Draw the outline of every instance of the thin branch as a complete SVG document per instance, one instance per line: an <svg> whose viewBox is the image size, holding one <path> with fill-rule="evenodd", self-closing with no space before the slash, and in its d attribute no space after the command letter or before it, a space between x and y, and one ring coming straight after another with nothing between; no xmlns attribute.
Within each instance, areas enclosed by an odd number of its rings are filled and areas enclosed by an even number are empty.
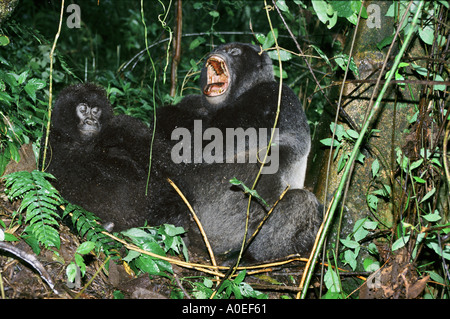
<svg viewBox="0 0 450 319"><path fill-rule="evenodd" d="M180 61L181 57L181 49L182 27L182 0L177 0L177 18L176 33L175 38L173 44L174 50L172 62L171 77L171 82L170 97L174 97L176 93L177 83L177 75L178 65Z"/></svg>
<svg viewBox="0 0 450 319"><path fill-rule="evenodd" d="M52 290L55 294L59 294L55 287L55 285L52 280L48 273L39 261L34 255L29 254L14 246L6 242L0 242L0 250L6 251L12 254L26 262L31 266L38 272L40 276L47 284Z"/></svg>
<svg viewBox="0 0 450 319"><path fill-rule="evenodd" d="M52 110L52 101L53 79L53 63L54 59L53 59L56 46L59 36L60 36L62 23L64 12L64 0L61 0L61 8L59 24L57 33L56 33L52 48L50 52L50 56L49 91L49 97L48 116L48 120L47 124L45 141L42 162L42 170L44 171L45 167L45 163L48 143L50 131L50 127Z"/></svg>
<svg viewBox="0 0 450 319"><path fill-rule="evenodd" d="M210 256L212 264L217 268L217 265L214 254L208 239L201 223L192 207L185 197L173 181L168 178L169 179L167 179L170 184L176 191L180 196L182 199L186 204L199 228Z"/></svg>

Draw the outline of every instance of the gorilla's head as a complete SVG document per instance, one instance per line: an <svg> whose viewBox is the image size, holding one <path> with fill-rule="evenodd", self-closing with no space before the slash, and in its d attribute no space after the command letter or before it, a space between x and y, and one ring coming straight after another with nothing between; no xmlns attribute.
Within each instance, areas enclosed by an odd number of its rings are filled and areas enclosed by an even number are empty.
<svg viewBox="0 0 450 319"><path fill-rule="evenodd" d="M92 84L77 84L66 88L61 92L55 105L53 112L52 121L53 125L52 129L57 131L75 140L87 141L98 135L107 122L113 117L113 111L105 92L104 89Z"/></svg>
<svg viewBox="0 0 450 319"><path fill-rule="evenodd" d="M201 86L204 98L215 109L228 105L248 90L260 83L274 81L273 66L270 58L265 52L261 52L260 48L254 45L242 43L231 43L220 46L209 55L202 70L201 79Z"/></svg>

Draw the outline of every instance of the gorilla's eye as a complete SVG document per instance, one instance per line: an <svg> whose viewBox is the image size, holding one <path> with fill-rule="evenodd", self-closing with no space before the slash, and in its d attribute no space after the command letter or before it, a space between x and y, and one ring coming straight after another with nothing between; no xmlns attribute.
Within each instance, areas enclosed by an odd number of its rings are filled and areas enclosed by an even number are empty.
<svg viewBox="0 0 450 319"><path fill-rule="evenodd" d="M101 113L101 109L97 107L94 107L91 112L92 112L93 115L98 117L98 115L99 117Z"/></svg>
<svg viewBox="0 0 450 319"><path fill-rule="evenodd" d="M229 52L231 55L236 56L241 54L242 52L243 51L239 48L232 48Z"/></svg>
<svg viewBox="0 0 450 319"><path fill-rule="evenodd" d="M78 111L83 114L85 114L87 112L88 108L88 106L86 104L82 103L80 103L77 107L77 111Z"/></svg>

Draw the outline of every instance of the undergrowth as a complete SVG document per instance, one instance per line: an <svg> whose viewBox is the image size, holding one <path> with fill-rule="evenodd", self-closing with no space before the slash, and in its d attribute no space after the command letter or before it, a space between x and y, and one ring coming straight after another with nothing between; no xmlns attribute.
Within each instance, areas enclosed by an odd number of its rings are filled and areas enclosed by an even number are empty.
<svg viewBox="0 0 450 319"><path fill-rule="evenodd" d="M407 130L415 137L413 157L400 147L389 150L395 155L392 168L381 156L374 159L370 168L372 180L362 194L370 214L354 222L351 232L334 245L341 245L339 250L329 250L325 255L324 298L353 298L340 269L334 266L339 265L350 271L364 273L371 278L383 268L386 251L394 253L407 249L416 274L431 276L424 298L449 298L450 225L448 211L449 176L446 166L445 140L435 139L437 130L441 135L449 134L448 86L438 84L448 77L447 53L443 50L448 44L448 24L442 23L448 15L449 1L426 2L415 36L426 52L426 60L408 53L408 59L400 64L394 75L396 81L410 80L411 74L422 81L433 80L433 85L424 85L425 104L413 103L403 106L415 109ZM199 62L202 55L210 51L210 45L233 40L259 42L266 50L273 46L274 40L263 15L253 13L261 11L261 2L223 1L195 1L182 9L188 11L183 29L191 34L179 66L179 76L183 78L175 97L169 96L161 66L166 64L168 48L165 39L159 39L162 25L149 12L159 12L161 1L147 4L148 38L155 41L150 49L158 68L157 87L152 87L148 82L149 62L144 57L142 41L143 27L138 3L119 2L114 6L92 6L83 11L83 20L88 22L75 32L66 28L57 48L53 77L55 93L67 84L80 80L93 81L105 87L116 112L131 115L148 122L156 104L149 97L155 97L157 105L176 100L188 91L198 93ZM67 267L67 278L72 282L84 275L85 255L93 253L113 262L123 262L135 274L159 275L169 278L173 284L172 298L187 297L185 292L178 288L171 264L155 256L178 256L180 260L188 260L187 251L182 239L184 230L172 225L136 228L111 236L95 215L63 199L51 184L52 176L39 171L15 173L4 177L7 194L10 200L19 200L20 206L8 227L0 218L0 241L25 240L37 255L42 247L59 249L60 245L59 227L64 221L84 240ZM37 30L42 30L51 38L57 23L41 11L39 16L34 17L37 28L11 20L0 26L0 160L0 175L10 160L19 161L19 150L22 145L32 143L36 156L47 120L50 42ZM333 76L346 69L346 63L357 78L358 70L353 60L343 53L343 44L336 35L350 38L346 32L356 24L361 2L317 0L311 3L296 0L276 2L295 37L305 41L311 61L319 57L313 66L325 87L332 85ZM276 65L275 73L291 87L304 103L314 136L326 104L315 83L308 76L282 22L278 22L273 32L288 50L282 50L283 74ZM335 139L323 139L322 143L335 149L333 157L337 164L336 175L347 165L359 133L338 123L324 123L325 127L335 133ZM244 282L248 274L243 270L233 280L227 280L215 294L216 298L267 298ZM188 293L193 298L210 298L215 290L213 276L178 279L191 289ZM219 25L247 26L251 19L253 31L246 37L235 34L226 37L219 29ZM378 218L382 204L391 203L395 214L393 223L387 227ZM384 15L399 20L410 1L396 1ZM108 10L106 15L113 17L108 23L100 24L98 37L88 23L97 17L99 10ZM415 0L406 24L400 31L401 37L409 30L413 11L418 6ZM393 34L376 44L380 50L392 44ZM120 35L103 42L101 34L109 34L115 29ZM24 0L23 16L27 16L35 8ZM411 91L410 83L397 83L399 92ZM6 230L23 225L24 233L12 235ZM356 158L358 166L369 159L363 151ZM365 137L367 141L377 138L377 131L373 130ZM393 185L400 189L401 196L394 197ZM361 17L366 20L369 14L364 7ZM274 50L268 50L273 59L278 60ZM172 22L171 11L163 14ZM391 176L393 183L386 183L386 176ZM321 32L325 27L333 32ZM364 282L357 278L357 286Z"/></svg>

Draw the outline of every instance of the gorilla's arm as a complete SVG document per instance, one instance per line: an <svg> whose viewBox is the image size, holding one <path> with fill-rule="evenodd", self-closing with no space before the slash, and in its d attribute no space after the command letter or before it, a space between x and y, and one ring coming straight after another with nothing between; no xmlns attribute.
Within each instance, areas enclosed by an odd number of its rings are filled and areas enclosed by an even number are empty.
<svg viewBox="0 0 450 319"><path fill-rule="evenodd" d="M193 129L193 124L195 119L206 119L207 111L203 104L201 96L193 95L188 95L181 100L177 105L168 105L158 108L156 112L156 131L158 136L167 140L171 140L171 134L174 129L183 127L190 130ZM150 129L153 130L153 122Z"/></svg>
<svg viewBox="0 0 450 319"><path fill-rule="evenodd" d="M113 117L105 127L99 138L99 148L104 156L108 156L112 159L127 161L138 168L147 169L149 160L151 139L151 133L148 127L138 119L125 115L118 115Z"/></svg>

